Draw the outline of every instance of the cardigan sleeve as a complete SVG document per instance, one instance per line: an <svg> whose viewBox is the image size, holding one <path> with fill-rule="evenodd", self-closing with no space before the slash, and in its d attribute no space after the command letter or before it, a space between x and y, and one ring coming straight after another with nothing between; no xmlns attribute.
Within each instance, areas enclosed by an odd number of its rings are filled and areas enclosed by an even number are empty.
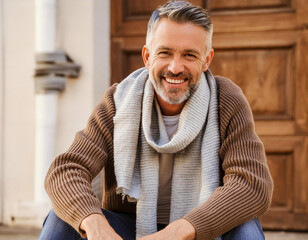
<svg viewBox="0 0 308 240"><path fill-rule="evenodd" d="M222 162L223 178L223 182L222 186L216 189L209 199L200 206L189 212L184 218L193 224L196 230L196 239L210 240L222 235L233 228L265 213L270 207L273 189L273 182L267 164L264 148L262 143L256 134L254 128L254 122L251 110L245 97L240 88L227 79L220 77L216 79L218 87L220 126L221 141L220 156Z"/></svg>
<svg viewBox="0 0 308 240"><path fill-rule="evenodd" d="M94 110L88 121L86 128L76 134L74 141L68 151L58 156L52 164L45 178L45 188L51 200L55 213L63 220L69 224L81 233L79 226L84 218L92 214L102 214L100 201L95 196L92 190L91 183L93 179L102 169L105 165L107 160L113 157L113 117L115 113L115 108L113 98L116 86L110 87Z"/></svg>

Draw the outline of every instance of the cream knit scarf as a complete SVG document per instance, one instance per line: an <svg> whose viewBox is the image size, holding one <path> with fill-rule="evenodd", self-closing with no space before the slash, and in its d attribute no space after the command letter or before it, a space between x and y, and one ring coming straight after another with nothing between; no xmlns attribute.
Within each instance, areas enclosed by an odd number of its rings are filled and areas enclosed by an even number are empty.
<svg viewBox="0 0 308 240"><path fill-rule="evenodd" d="M134 72L118 85L114 98L116 109L116 114L114 118L114 155L115 173L117 181L117 193L127 196L131 201L137 201L136 237L139 238L157 231L157 205L159 174L159 153L175 153L173 171L171 201L170 222L180 219L191 210L205 202L219 185L219 149L220 143L218 119L218 109L216 83L213 77L209 71L202 75L196 89L185 105L181 113L177 133L169 140L158 104L154 99L154 89L148 77L148 70L143 68Z"/></svg>

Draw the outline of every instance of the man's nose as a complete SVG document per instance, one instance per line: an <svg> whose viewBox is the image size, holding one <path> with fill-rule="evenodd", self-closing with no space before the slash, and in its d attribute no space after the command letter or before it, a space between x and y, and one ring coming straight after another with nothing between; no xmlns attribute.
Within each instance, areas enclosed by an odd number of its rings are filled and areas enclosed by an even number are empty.
<svg viewBox="0 0 308 240"><path fill-rule="evenodd" d="M185 68L183 63L181 59L177 57L174 57L171 61L168 67L168 70L174 74L178 74L179 73L184 72L184 68Z"/></svg>

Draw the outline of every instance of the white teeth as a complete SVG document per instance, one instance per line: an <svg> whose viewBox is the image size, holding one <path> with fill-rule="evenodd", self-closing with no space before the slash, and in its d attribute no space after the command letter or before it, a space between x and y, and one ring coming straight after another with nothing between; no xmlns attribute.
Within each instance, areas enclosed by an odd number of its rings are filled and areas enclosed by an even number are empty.
<svg viewBox="0 0 308 240"><path fill-rule="evenodd" d="M175 79L165 78L168 83L179 84L184 82L186 80L180 79Z"/></svg>

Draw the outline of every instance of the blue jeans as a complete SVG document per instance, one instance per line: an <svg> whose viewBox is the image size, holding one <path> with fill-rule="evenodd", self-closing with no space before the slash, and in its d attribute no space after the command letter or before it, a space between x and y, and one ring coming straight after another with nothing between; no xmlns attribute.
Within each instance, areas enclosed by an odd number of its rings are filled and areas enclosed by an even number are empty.
<svg viewBox="0 0 308 240"><path fill-rule="evenodd" d="M44 222L43 227L38 240L81 240L83 239L77 231L68 224L63 221L57 216L53 210L51 210ZM135 240L135 224L136 220L134 215L126 214L116 213L103 209L102 211L109 223L120 236L125 240ZM224 234L220 239L225 240L265 240L261 225L258 219L253 219L239 226Z"/></svg>

